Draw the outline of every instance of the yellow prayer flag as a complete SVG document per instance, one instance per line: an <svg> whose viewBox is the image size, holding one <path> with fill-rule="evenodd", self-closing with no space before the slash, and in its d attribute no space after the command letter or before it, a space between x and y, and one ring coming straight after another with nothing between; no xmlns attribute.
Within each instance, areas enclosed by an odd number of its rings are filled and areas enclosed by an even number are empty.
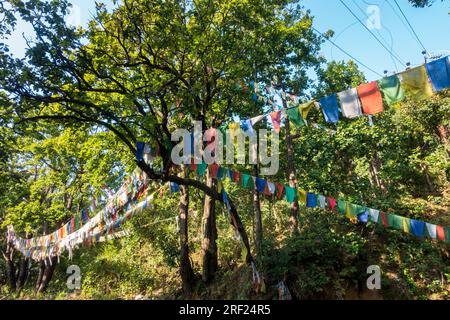
<svg viewBox="0 0 450 320"><path fill-rule="evenodd" d="M417 100L424 99L431 97L433 93L431 82L429 80L427 72L424 65L418 67L407 70L400 74L402 80L401 85L405 91L406 95L412 98Z"/></svg>

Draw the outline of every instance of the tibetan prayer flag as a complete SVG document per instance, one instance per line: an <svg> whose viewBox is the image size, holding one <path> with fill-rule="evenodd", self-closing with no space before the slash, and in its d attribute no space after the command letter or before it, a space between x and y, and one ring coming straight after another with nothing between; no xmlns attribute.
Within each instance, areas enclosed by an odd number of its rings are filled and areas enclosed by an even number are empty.
<svg viewBox="0 0 450 320"><path fill-rule="evenodd" d="M170 187L171 193L175 193L180 192L180 190L179 185L173 182L170 182Z"/></svg>
<svg viewBox="0 0 450 320"><path fill-rule="evenodd" d="M364 210L358 213L357 218L359 222L363 223L367 223L369 218L369 211L368 209L364 207Z"/></svg>
<svg viewBox="0 0 450 320"><path fill-rule="evenodd" d="M378 223L379 215L379 210L374 209L370 208L368 210L370 216L370 220L374 223Z"/></svg>
<svg viewBox="0 0 450 320"><path fill-rule="evenodd" d="M273 195L275 192L276 188L275 184L271 182L267 182L267 187L270 194Z"/></svg>
<svg viewBox="0 0 450 320"><path fill-rule="evenodd" d="M270 113L270 115L274 129L274 131L278 133L280 132L281 124L281 111L278 111Z"/></svg>
<svg viewBox="0 0 450 320"><path fill-rule="evenodd" d="M326 206L326 197L322 195L318 195L317 197L319 204L320 208L324 209Z"/></svg>
<svg viewBox="0 0 450 320"><path fill-rule="evenodd" d="M84 225L87 221L89 221L89 216L88 212L84 207L81 211L81 217Z"/></svg>
<svg viewBox="0 0 450 320"><path fill-rule="evenodd" d="M397 75L394 75L378 80L378 85L382 94L383 92L384 99L389 106L404 100L405 94L399 79Z"/></svg>
<svg viewBox="0 0 450 320"><path fill-rule="evenodd" d="M276 183L277 191L277 198L280 199L281 199L284 191L284 185L282 184Z"/></svg>
<svg viewBox="0 0 450 320"><path fill-rule="evenodd" d="M374 81L369 83L358 86L357 90L360 98L364 114L370 115L374 115L383 111L383 103L381 93L378 87L377 82Z"/></svg>
<svg viewBox="0 0 450 320"><path fill-rule="evenodd" d="M227 172L227 176L232 182L233 180L233 176L234 172L230 169L228 169Z"/></svg>
<svg viewBox="0 0 450 320"><path fill-rule="evenodd" d="M393 214L389 214L388 216L388 220L389 226L395 229L399 230L403 230L403 223L404 217L397 215Z"/></svg>
<svg viewBox="0 0 450 320"><path fill-rule="evenodd" d="M403 230L404 232L409 234L411 232L410 227L410 223L411 219L404 217L403 218Z"/></svg>
<svg viewBox="0 0 450 320"><path fill-rule="evenodd" d="M242 174L242 185L245 189L246 188L252 189L254 187L253 184L253 180L251 176L247 174Z"/></svg>
<svg viewBox="0 0 450 320"><path fill-rule="evenodd" d="M241 175L240 172L236 171L233 171L233 180L235 183L239 183Z"/></svg>
<svg viewBox="0 0 450 320"><path fill-rule="evenodd" d="M417 220L413 219L410 219L410 228L412 233L416 236L421 238L424 236L425 232L425 223L422 221Z"/></svg>
<svg viewBox="0 0 450 320"><path fill-rule="evenodd" d="M230 123L229 126L230 136L232 140L237 136L240 134L240 124L236 122L237 123Z"/></svg>
<svg viewBox="0 0 450 320"><path fill-rule="evenodd" d="M226 145L227 143L227 141L228 129L226 125L222 125L222 126L218 128L219 132L221 133L223 145Z"/></svg>
<svg viewBox="0 0 450 320"><path fill-rule="evenodd" d="M298 189L298 201L303 204L306 205L307 203L307 191L306 191L302 189Z"/></svg>
<svg viewBox="0 0 450 320"><path fill-rule="evenodd" d="M437 238L437 226L433 224L427 223L426 222L426 227L428 235L430 238L435 239Z"/></svg>
<svg viewBox="0 0 450 320"><path fill-rule="evenodd" d="M345 214L347 210L347 201L342 200L338 200L337 203L338 213L343 214Z"/></svg>
<svg viewBox="0 0 450 320"><path fill-rule="evenodd" d="M206 163L203 162L203 163L197 165L197 173L199 176L203 176L205 174L207 167L208 167Z"/></svg>
<svg viewBox="0 0 450 320"><path fill-rule="evenodd" d="M338 93L338 95L340 103L343 116L347 118L352 119L357 117L362 116L361 104L359 100L358 93L356 88L353 88L348 90Z"/></svg>
<svg viewBox="0 0 450 320"><path fill-rule="evenodd" d="M258 177L256 177L255 184L256 184L256 188L258 192L263 193L266 185L266 180Z"/></svg>
<svg viewBox="0 0 450 320"><path fill-rule="evenodd" d="M316 194L307 192L307 197L306 206L312 208L318 207L317 206L317 198Z"/></svg>
<svg viewBox="0 0 450 320"><path fill-rule="evenodd" d="M257 123L264 119L265 117L265 115L262 115L255 117L251 119L250 120L251 125L253 126Z"/></svg>
<svg viewBox="0 0 450 320"><path fill-rule="evenodd" d="M217 178L217 176L219 168L218 164L214 163L209 165L209 172L212 178L215 179Z"/></svg>
<svg viewBox="0 0 450 320"><path fill-rule="evenodd" d="M380 212L381 219L379 221L385 228L389 227L389 225L388 216L389 216L391 215L384 212Z"/></svg>
<svg viewBox="0 0 450 320"><path fill-rule="evenodd" d="M321 98L319 102L323 112L326 122L337 123L339 120L339 112L337 96L336 94L329 95L331 96Z"/></svg>
<svg viewBox="0 0 450 320"><path fill-rule="evenodd" d="M309 112L315 105L315 101L311 101L300 105L299 108L301 115L302 119L306 119Z"/></svg>
<svg viewBox="0 0 450 320"><path fill-rule="evenodd" d="M426 69L430 78L432 85L434 91L438 91L443 90L450 87L450 63L449 56L442 58L433 61L426 64Z"/></svg>
<svg viewBox="0 0 450 320"><path fill-rule="evenodd" d="M405 91L405 94L409 97L416 100L426 99L432 96L433 93L432 86L428 78L425 66L420 66L415 68L410 69L400 74L402 82L402 86Z"/></svg>
<svg viewBox="0 0 450 320"><path fill-rule="evenodd" d="M231 210L231 206L228 199L228 196L225 190L223 188L222 192L222 196L223 202L225 205L227 209L228 210L230 211Z"/></svg>
<svg viewBox="0 0 450 320"><path fill-rule="evenodd" d="M242 120L240 126L242 130L243 130L246 135L251 137L254 136L255 133L250 119L246 120Z"/></svg>
<svg viewBox="0 0 450 320"><path fill-rule="evenodd" d="M443 228L445 229L446 239L447 242L450 243L450 229L449 227L445 227L447 228Z"/></svg>
<svg viewBox="0 0 450 320"><path fill-rule="evenodd" d="M136 157L137 161L143 161L144 157L144 153L145 143L140 141L137 141L136 144Z"/></svg>
<svg viewBox="0 0 450 320"><path fill-rule="evenodd" d="M299 108L295 108L288 109L287 108L286 113L290 122L292 122L296 127L300 127L305 125L305 123L301 116Z"/></svg>
<svg viewBox="0 0 450 320"><path fill-rule="evenodd" d="M217 180L222 180L224 177L226 173L226 170L228 170L222 167L219 167L217 175Z"/></svg>
<svg viewBox="0 0 450 320"><path fill-rule="evenodd" d="M295 201L296 197L296 192L295 188L290 187L286 185L284 187L286 195L286 199L289 203L293 203Z"/></svg>
<svg viewBox="0 0 450 320"><path fill-rule="evenodd" d="M334 207L335 209L337 203L336 199L335 199L331 197L326 198L328 199L328 203L331 209L334 210Z"/></svg>
<svg viewBox="0 0 450 320"><path fill-rule="evenodd" d="M445 231L443 227L438 225L436 227L437 232L437 236L438 240L443 241L445 241Z"/></svg>

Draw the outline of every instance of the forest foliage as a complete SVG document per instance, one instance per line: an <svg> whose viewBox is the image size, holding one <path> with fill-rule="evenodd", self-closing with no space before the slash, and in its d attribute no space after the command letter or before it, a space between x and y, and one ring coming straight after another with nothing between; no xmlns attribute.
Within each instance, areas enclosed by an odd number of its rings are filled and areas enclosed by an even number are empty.
<svg viewBox="0 0 450 320"><path fill-rule="evenodd" d="M25 60L11 55L6 44L0 43L0 207L1 239L5 259L0 262L0 296L31 298L36 290L49 298L114 299L155 298L278 299L278 284L285 283L294 299L344 299L373 298L450 299L450 253L446 245L408 235L373 224L364 225L353 223L331 211L299 207L297 232L292 232L289 203L266 197L259 198L263 230L261 251L256 248L257 236L254 193L230 183L225 185L233 204L233 212L240 220L249 239L251 258L230 224L230 217L215 186L206 178L178 176L170 169L171 132L177 128L190 128L192 121L201 121L205 128L225 126L236 117L244 119L269 111L266 105L254 102L248 84L252 82L271 84L309 100L331 94L367 82L364 74L353 61L327 61L318 54L323 40L312 28L314 17L301 6L301 1L234 0L162 1L126 0L111 10L99 3L94 18L85 29L66 26L64 18L69 8L67 1L10 0L0 8L3 21L0 31L5 37L13 30L17 16L32 25L38 37L30 41ZM449 143L450 97L446 90L429 99L420 101L407 100L375 116L371 125L366 117L341 121L335 126L326 123L318 110L311 110L307 120L337 131L334 135L310 126L291 129L297 186L309 191L339 197L385 211L450 227ZM56 229L84 208L104 206L106 189L116 190L137 165L148 174L154 191L172 181L187 186L189 201L186 235L180 234L179 208L181 195L162 190L155 198L153 206L123 226L127 236L77 250L72 261L62 255L48 284L35 286L45 265L28 261L6 248L5 233L9 224L24 238L43 235ZM152 166L135 160L135 143L139 139L160 150L161 155ZM286 132L281 130L280 169L272 181L289 182ZM380 265L382 272L382 290L370 293L365 286L368 265ZM82 290L73 292L66 287L66 268L73 264L80 266L82 273ZM265 280L266 290L252 286L252 270L246 262L253 258ZM206 264L204 254L213 249L219 266L205 279L200 276ZM216 228L218 236L208 239L204 228ZM252 173L254 166L235 166L241 171ZM317 82L307 76L312 69L317 75ZM215 205L206 210L208 196ZM185 263L192 266L192 279L188 273ZM11 267L15 278L11 284ZM205 239L212 240L205 248ZM264 121L260 126L270 128Z"/></svg>

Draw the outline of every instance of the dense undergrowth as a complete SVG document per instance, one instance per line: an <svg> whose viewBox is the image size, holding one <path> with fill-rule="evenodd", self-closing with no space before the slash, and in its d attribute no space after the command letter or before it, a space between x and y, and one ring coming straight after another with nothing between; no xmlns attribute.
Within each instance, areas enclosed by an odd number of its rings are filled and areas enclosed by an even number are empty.
<svg viewBox="0 0 450 320"><path fill-rule="evenodd" d="M266 291L257 293L253 287L251 270L244 262L244 249L231 227L226 213L222 208L218 207L218 223L219 237L218 244L220 269L212 283L204 284L199 277L192 299L278 299L277 283L284 281L294 299L450 299L450 258L448 246L421 239L371 223L364 225L353 224L344 217L328 210L302 208L300 214L300 228L298 233L292 235L288 230L288 206L283 201L274 203L266 200L263 204L264 222L264 240L263 255L258 258L258 266L265 279ZM176 197L166 196L155 202L155 209L147 210L124 226L130 235L78 250L72 261L62 257L47 293L38 297L33 294L32 286L36 272L32 272L27 286L21 293L9 294L5 286L1 287L3 298L40 299L183 299L177 266L178 252L178 237L175 217ZM201 212L193 209L190 213L190 239L191 257L195 270L199 273L201 269L200 241ZM82 275L82 289L77 291L68 290L66 284L68 265L79 265ZM367 290L367 267L371 265L378 265L381 270L381 290ZM252 213L244 210L242 214L251 236ZM251 200L249 194L242 197L241 207Z"/></svg>

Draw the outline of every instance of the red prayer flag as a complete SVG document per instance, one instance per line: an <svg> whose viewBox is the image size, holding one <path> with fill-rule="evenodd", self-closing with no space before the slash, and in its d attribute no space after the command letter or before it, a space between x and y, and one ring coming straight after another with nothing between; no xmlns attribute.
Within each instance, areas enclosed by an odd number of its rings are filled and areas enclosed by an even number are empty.
<svg viewBox="0 0 450 320"><path fill-rule="evenodd" d="M240 173L236 171L233 171L233 180L235 183L239 183L240 179Z"/></svg>
<svg viewBox="0 0 450 320"><path fill-rule="evenodd" d="M281 120L281 111L276 111L278 112L272 112L270 115L275 132L279 133L280 132Z"/></svg>
<svg viewBox="0 0 450 320"><path fill-rule="evenodd" d="M209 167L210 174L212 178L217 178L218 171L219 169L219 165L215 163L213 165L212 163Z"/></svg>
<svg viewBox="0 0 450 320"><path fill-rule="evenodd" d="M281 199L283 194L284 189L284 185L282 184L276 183L277 191L278 189L277 195L278 199Z"/></svg>
<svg viewBox="0 0 450 320"><path fill-rule="evenodd" d="M337 203L336 199L332 198L333 197L328 197L328 201L329 205L332 210L334 209Z"/></svg>
<svg viewBox="0 0 450 320"><path fill-rule="evenodd" d="M369 83L358 86L357 89L358 94L361 101L362 107L364 114L373 115L379 113L383 111L383 105L382 96L378 86L377 82L374 81Z"/></svg>
<svg viewBox="0 0 450 320"><path fill-rule="evenodd" d="M437 236L439 240L444 241L445 241L445 231L443 227L441 226L437 226Z"/></svg>
<svg viewBox="0 0 450 320"><path fill-rule="evenodd" d="M383 226L387 228L388 226L389 228L389 225L386 213L382 212L380 212L381 218L381 219Z"/></svg>

